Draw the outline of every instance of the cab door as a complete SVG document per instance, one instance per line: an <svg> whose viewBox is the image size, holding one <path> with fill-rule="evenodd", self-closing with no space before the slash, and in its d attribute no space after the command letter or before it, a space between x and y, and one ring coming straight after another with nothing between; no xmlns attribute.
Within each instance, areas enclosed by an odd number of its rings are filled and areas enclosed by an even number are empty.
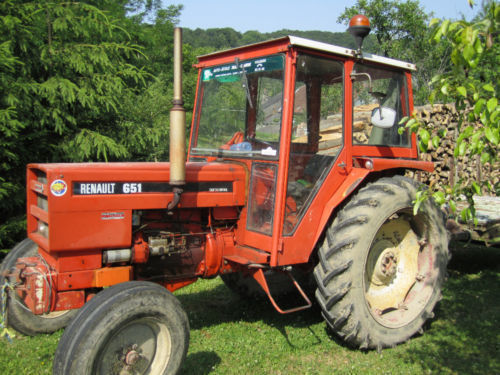
<svg viewBox="0 0 500 375"><path fill-rule="evenodd" d="M349 162L348 151L346 147L345 109L346 98L345 87L344 61L330 57L303 53L298 55L296 67L292 128L290 139L290 150L287 177L286 194L282 227L282 250L276 254L276 265L306 262L314 245L321 216L326 202L344 181L347 175L346 168Z"/></svg>
<svg viewBox="0 0 500 375"><path fill-rule="evenodd" d="M244 227L244 230L237 230L237 242L243 246L271 253L277 249L281 231L282 213L280 209L284 200L284 192L286 188L287 144L291 119L291 99L293 95L293 87L294 69L292 52L288 50L286 54L282 55L285 59L285 68L280 77L276 74L259 76L257 81L249 81L249 92L253 106L247 106L247 121L246 138L251 144L252 150L259 149L261 155L255 155L249 167L250 171L247 205L243 210L240 217L239 228Z"/></svg>

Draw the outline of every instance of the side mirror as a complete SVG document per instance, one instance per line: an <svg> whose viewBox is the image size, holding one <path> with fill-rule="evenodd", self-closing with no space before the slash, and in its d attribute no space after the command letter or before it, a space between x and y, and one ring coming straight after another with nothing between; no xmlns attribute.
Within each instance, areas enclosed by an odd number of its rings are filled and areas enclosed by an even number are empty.
<svg viewBox="0 0 500 375"><path fill-rule="evenodd" d="M394 125L396 118L396 112L394 109L386 107L378 107L373 109L371 117L371 123L376 127L384 129L390 128Z"/></svg>

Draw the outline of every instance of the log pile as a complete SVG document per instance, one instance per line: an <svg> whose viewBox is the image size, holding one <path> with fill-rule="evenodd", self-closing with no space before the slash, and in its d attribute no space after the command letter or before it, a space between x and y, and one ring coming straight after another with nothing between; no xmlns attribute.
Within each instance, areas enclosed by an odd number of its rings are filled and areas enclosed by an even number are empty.
<svg viewBox="0 0 500 375"><path fill-rule="evenodd" d="M418 172L409 174L415 176L418 180L428 185L431 185L443 190L447 187L453 187L461 180L466 184L473 182L488 181L494 186L498 184L500 179L500 164L492 165L490 163L482 164L479 155L472 157L468 155L461 157L454 158L454 146L459 135L459 115L453 104L441 104L432 106L428 105L416 108L420 118L432 129L431 140L433 136L438 134L439 130L447 130L446 135L441 138L441 142L435 149L429 141L428 152L421 154L422 160L430 161L434 162L435 170L433 173L424 173ZM486 191L486 188L482 193L486 195L494 195L494 193ZM464 124L461 129L463 129L470 124Z"/></svg>
<svg viewBox="0 0 500 375"><path fill-rule="evenodd" d="M342 114L334 114L320 120L320 137L318 146L320 154L329 155L336 155L343 144L343 128L342 123L343 119ZM355 106L355 116L353 126L353 136L356 142L362 144L367 144L372 129L371 118L372 110L379 104L371 104L367 105ZM304 122L299 124L296 130L296 134L293 142L300 143L308 143L307 130L307 126Z"/></svg>

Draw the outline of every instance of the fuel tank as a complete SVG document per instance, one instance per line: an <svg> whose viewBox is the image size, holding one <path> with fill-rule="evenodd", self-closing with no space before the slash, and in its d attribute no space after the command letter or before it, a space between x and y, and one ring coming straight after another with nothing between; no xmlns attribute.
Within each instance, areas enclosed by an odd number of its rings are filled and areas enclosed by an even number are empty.
<svg viewBox="0 0 500 375"><path fill-rule="evenodd" d="M113 248L125 248L131 246L133 213L142 210L165 209L174 196L173 187L169 182L170 174L170 163L90 163L70 164L29 164L27 171L27 215L29 236L48 253ZM186 181L180 201L175 210L216 207L236 207L245 205L248 175L243 166L230 163L217 163L194 162L186 164Z"/></svg>

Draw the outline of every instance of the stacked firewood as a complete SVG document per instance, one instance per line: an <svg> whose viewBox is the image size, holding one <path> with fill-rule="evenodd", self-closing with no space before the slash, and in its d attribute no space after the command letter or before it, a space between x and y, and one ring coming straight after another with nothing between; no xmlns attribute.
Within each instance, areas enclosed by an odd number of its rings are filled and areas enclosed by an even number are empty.
<svg viewBox="0 0 500 375"><path fill-rule="evenodd" d="M416 172L415 177L426 184L435 186L439 189L444 189L448 186L453 186L461 180L468 186L473 180L477 182L484 181L488 181L494 186L500 181L500 164L492 165L490 163L482 164L479 155L471 156L467 155L460 157L454 157L454 148L456 141L460 134L460 129L465 129L469 124L464 122L459 129L459 114L453 104L439 104L434 106L428 105L416 108L420 118L432 129L431 140L433 136L438 134L440 130L446 130L446 135L442 137L438 147L434 148L430 140L427 153L420 154L423 160L434 162L435 169L433 173L426 173ZM495 195L483 188L483 194L488 195Z"/></svg>

